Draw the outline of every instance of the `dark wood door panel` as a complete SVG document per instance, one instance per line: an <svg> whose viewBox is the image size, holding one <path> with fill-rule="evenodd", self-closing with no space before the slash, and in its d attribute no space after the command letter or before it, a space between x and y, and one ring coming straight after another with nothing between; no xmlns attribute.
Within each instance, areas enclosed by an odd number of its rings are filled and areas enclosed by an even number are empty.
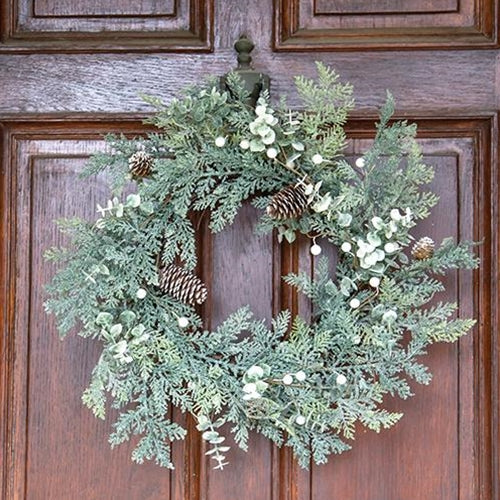
<svg viewBox="0 0 500 500"><path fill-rule="evenodd" d="M358 436L351 452L333 460L330 468L322 467L315 469L312 478L312 498L339 498L348 491L351 499L362 500L410 499L414 500L478 498L474 482L465 478L473 479L474 465L470 459L476 451L471 423L474 419L473 401L476 395L472 374L474 370L474 347L477 337L477 330L475 336L464 337L458 345L434 345L424 363L429 364L434 380L428 387L413 385L415 397L407 401L386 399L390 408L404 413L402 420L387 433L376 434L364 431ZM433 139L421 141L427 153L425 160L436 167L436 175L432 187L441 197L432 215L415 233L416 237L428 235L438 242L444 237L473 239L473 230L471 222L472 200L467 192L473 178L472 140L456 141ZM435 299L460 303L461 315L474 314L472 281L470 276L454 274L445 279L447 291ZM439 474L432 474L429 468L429 456L441 465ZM367 141L356 141L353 148L359 153L365 150Z"/></svg>
<svg viewBox="0 0 500 500"><path fill-rule="evenodd" d="M118 52L129 51L149 52L153 51L184 52L208 52L212 50L213 9L211 0L103 0L85 0L78 2L67 0L5 0L0 7L0 53L79 52Z"/></svg>
<svg viewBox="0 0 500 500"><path fill-rule="evenodd" d="M205 248L210 246L211 259L202 266L210 273L204 277L211 294L204 315L211 327L216 327L231 313L237 309L248 304L257 318L271 318L274 300L273 277L274 268L272 235L257 236L254 232L254 227L258 217L258 211L250 206L244 206L233 225L222 233L203 240L201 244ZM273 450L269 441L261 436L253 436L249 443L250 453L241 452L231 439L227 439L231 445L229 475L211 469L207 460L206 475L202 480L202 490L206 496L206 500L237 498L243 500L266 499L272 498L273 472L272 468Z"/></svg>
<svg viewBox="0 0 500 500"><path fill-rule="evenodd" d="M79 216L94 217L96 203L109 195L103 179L96 179L84 185L77 177L89 154L100 145L95 141L65 140L18 140L14 147L18 189L17 193L16 280L16 321L12 328L15 359L12 369L14 388L12 407L15 425L14 468L18 473L14 479L12 493L14 497L41 500L70 498L78 491L78 498L101 499L145 498L152 499L169 496L169 474L150 465L140 468L130 462L131 444L114 453L106 442L103 426L82 409L80 395L88 380L90 368L99 355L99 346L76 338L61 342L57 337L53 320L43 317L44 281L54 270L42 260L43 251L54 244L63 243L52 221L57 218Z"/></svg>
<svg viewBox="0 0 500 500"><path fill-rule="evenodd" d="M275 49L281 51L353 50L437 48L462 48L495 47L497 43L496 26L495 19L497 15L495 0L463 0L459 2L454 0L432 0L420 1L378 0L374 2L365 2L358 0L274 0L275 8L275 34L274 41Z"/></svg>
<svg viewBox="0 0 500 500"><path fill-rule="evenodd" d="M264 438L253 436L249 454L231 449L231 466L223 473L211 471L198 436L191 423L187 442L173 449L178 469L172 473L151 465L140 466L129 463L131 444L110 450L106 441L110 423L97 421L81 406L80 397L100 347L73 336L60 343L52 321L42 312L43 286L52 270L41 258L42 251L59 240L52 219L75 214L92 217L96 202L106 200L107 193L101 178L86 185L76 179L88 155L99 146L98 133L111 129L133 133L142 127L135 123L32 123L6 124L2 203L12 205L12 211L2 211L4 233L10 227L13 235L1 247L12 263L4 274L9 275L6 319L10 320L2 350L4 414L2 436L10 435L2 448L7 499L66 499L76 490L81 500L109 498L124 499L289 500L342 498L349 500L492 500L494 417L498 401L488 396L498 390L492 370L495 344L489 288L497 268L491 230L499 223L490 203L497 188L496 171L491 171L492 141L496 139L496 118L421 120L420 138L429 162L437 166L434 186L441 196L440 204L421 231L437 240L448 235L463 239L485 239L480 249L483 265L473 282L470 272L447 277L448 292L445 298L460 301L460 314L480 319L474 334L463 338L458 345L435 345L427 359L436 378L428 388L415 387L416 397L406 402L396 401L389 403L406 414L395 429L381 434L361 433L350 452L308 472L299 469L287 451L276 451ZM258 215L253 208L244 207L232 228L212 238L205 229L199 234L203 274L212 291L204 312L208 326L214 326L234 308L249 303L257 316L267 318L282 305L308 315L308 305L280 286L279 275L313 266L306 241L280 247L271 236L255 237L252 226ZM367 148L374 123L361 120L350 124L350 154L358 154Z"/></svg>

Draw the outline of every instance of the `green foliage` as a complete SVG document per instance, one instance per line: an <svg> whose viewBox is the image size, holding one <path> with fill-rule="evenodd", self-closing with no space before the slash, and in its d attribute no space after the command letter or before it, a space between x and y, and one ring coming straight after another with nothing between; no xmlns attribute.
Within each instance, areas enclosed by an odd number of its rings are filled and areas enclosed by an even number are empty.
<svg viewBox="0 0 500 500"><path fill-rule="evenodd" d="M172 468L169 442L185 438L186 430L169 419L169 404L193 415L217 469L226 466L229 449L224 436L231 432L237 445L246 451L250 430L260 432L279 446L290 446L302 467L326 462L330 456L350 449L358 422L376 432L395 425L402 415L383 409L385 394L406 398L412 396L409 380L428 385L432 376L420 359L433 342L453 342L472 328L474 321L456 317L456 304L429 302L445 288L437 276L451 270L477 268L470 244L445 240L430 259L412 261L408 255L414 226L429 214L438 197L422 188L432 180L434 170L425 164L415 138L416 127L405 122L390 122L395 107L390 94L383 108L373 144L354 167L341 155L346 139L344 126L353 104L351 86L340 82L337 73L319 63L317 80L298 77L295 84L306 108L299 112L288 110L284 101L274 110L266 93L261 96L254 110L246 105L247 94L236 73L228 77L229 89L222 92L214 82L190 89L166 106L155 98L146 98L158 111L151 121L159 130L146 138L107 137L108 149L95 155L83 175L106 175L115 197L98 208L99 218L91 223L73 218L58 224L71 241L70 248L50 248L45 255L60 268L48 288L47 312L55 314L61 336L73 330L100 343L103 349L82 399L98 418L104 419L110 406L120 411L109 442L114 446L140 435L132 457L138 464L148 460ZM209 217L211 231L219 232L232 223L242 203L250 199L263 210L273 194L291 183L302 183L308 195L308 208L299 219L277 221L263 214L260 231L277 230L278 237L292 242L298 231L314 238L324 238L338 247L338 261L333 271L326 259L319 259L315 278L302 273L283 278L311 299L313 310L312 323L284 311L274 318L270 327L254 318L248 308L239 309L212 331L205 331L198 311L161 292L157 269L178 260L190 270L196 267L195 213ZM123 195L130 182L129 157L140 150L154 157L151 177L138 180L134 194Z"/></svg>

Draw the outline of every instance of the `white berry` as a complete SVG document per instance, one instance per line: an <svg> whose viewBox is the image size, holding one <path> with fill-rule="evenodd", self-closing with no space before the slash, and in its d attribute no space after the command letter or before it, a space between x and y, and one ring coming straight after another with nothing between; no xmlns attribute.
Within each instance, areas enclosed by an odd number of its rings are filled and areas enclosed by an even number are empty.
<svg viewBox="0 0 500 500"><path fill-rule="evenodd" d="M313 244L310 248L310 253L315 256L320 255L322 250L321 247L317 244Z"/></svg>
<svg viewBox="0 0 500 500"><path fill-rule="evenodd" d="M316 165L318 165L322 163L323 162L323 158L322 155L318 154L316 154L312 156L312 162Z"/></svg>
<svg viewBox="0 0 500 500"><path fill-rule="evenodd" d="M295 373L295 378L300 382L302 382L306 380L306 375L304 371L301 370Z"/></svg>
<svg viewBox="0 0 500 500"><path fill-rule="evenodd" d="M365 165L365 159L361 157L359 158L357 158L355 163L358 168L363 168Z"/></svg>
<svg viewBox="0 0 500 500"><path fill-rule="evenodd" d="M240 141L240 148L246 150L250 147L250 142L248 140L244 139Z"/></svg>
<svg viewBox="0 0 500 500"><path fill-rule="evenodd" d="M178 320L178 324L180 328L184 328L188 326L189 324L189 320L185 317L179 317Z"/></svg>
<svg viewBox="0 0 500 500"><path fill-rule="evenodd" d="M346 253L351 251L352 247L352 245L348 242L343 242L341 246L341 250Z"/></svg>
<svg viewBox="0 0 500 500"><path fill-rule="evenodd" d="M291 385L293 383L293 379L292 375L288 374L286 374L282 379L283 384L287 385Z"/></svg>
<svg viewBox="0 0 500 500"><path fill-rule="evenodd" d="M267 156L271 159L273 159L277 157L278 153L278 151L274 148L268 148L266 152Z"/></svg>
<svg viewBox="0 0 500 500"><path fill-rule="evenodd" d="M215 145L220 148L224 146L226 142L226 138L221 136L220 136L215 139Z"/></svg>
<svg viewBox="0 0 500 500"><path fill-rule="evenodd" d="M304 425L306 422L306 418L302 415L298 415L295 420L298 425Z"/></svg>
<svg viewBox="0 0 500 500"><path fill-rule="evenodd" d="M343 385L346 384L347 380L347 379L344 374L339 374L336 379L336 383L339 385Z"/></svg>
<svg viewBox="0 0 500 500"><path fill-rule="evenodd" d="M378 288L380 284L380 278L376 277L371 277L369 281L370 286L374 288Z"/></svg>
<svg viewBox="0 0 500 500"><path fill-rule="evenodd" d="M353 298L350 302L349 304L351 308L356 309L360 306L360 302L359 299L355 298Z"/></svg>
<svg viewBox="0 0 500 500"><path fill-rule="evenodd" d="M146 297L147 293L147 291L145 289L141 288L139 288L136 293L137 298L142 299Z"/></svg>

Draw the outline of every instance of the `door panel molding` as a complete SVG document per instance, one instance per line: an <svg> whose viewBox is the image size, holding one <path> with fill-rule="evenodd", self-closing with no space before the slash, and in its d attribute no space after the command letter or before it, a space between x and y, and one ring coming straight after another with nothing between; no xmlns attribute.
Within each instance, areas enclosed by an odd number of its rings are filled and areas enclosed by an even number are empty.
<svg viewBox="0 0 500 500"><path fill-rule="evenodd" d="M116 2L96 2L92 7L87 4L69 3L51 0L5 0L0 7L0 53L56 53L139 52L211 52L213 48L213 0L144 0L140 2L133 0L120 0Z"/></svg>
<svg viewBox="0 0 500 500"><path fill-rule="evenodd" d="M317 0L313 2L306 0L274 0L274 50L279 52L312 51L364 50L455 49L490 48L498 47L498 8L496 0L465 0L451 2L447 0L425 2L413 1L402 3L396 0L379 0L375 3L356 0Z"/></svg>

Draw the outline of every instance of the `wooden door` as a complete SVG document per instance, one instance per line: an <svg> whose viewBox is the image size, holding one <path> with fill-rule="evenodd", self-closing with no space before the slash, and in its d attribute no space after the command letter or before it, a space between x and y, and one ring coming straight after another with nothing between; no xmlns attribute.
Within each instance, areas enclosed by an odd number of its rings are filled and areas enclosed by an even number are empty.
<svg viewBox="0 0 500 500"><path fill-rule="evenodd" d="M498 437L499 394L498 307L498 130L500 55L498 48L498 3L494 0L148 0L2 0L0 20L1 225L0 262L0 434L1 494L3 499L54 500L492 500L500 499ZM101 179L87 186L76 179L89 154L102 144L101 135L109 131L142 132L141 119L150 112L137 93L157 94L168 101L180 88L210 74L223 74L234 65L233 42L244 32L256 42L255 66L271 75L273 93L290 92L290 105L298 104L292 85L293 74L313 75L315 59L331 65L356 87L357 110L350 122L349 155L363 152L372 135L376 109L383 101L388 87L397 99L397 114L419 123L419 137L429 162L437 168L435 187L442 199L423 231L436 239L449 235L480 240L481 269L475 274L459 273L447 277L447 297L460 302L460 314L479 319L474 332L455 345L438 345L429 352L435 378L429 388L416 387L414 399L387 403L407 414L395 428L380 434L360 433L353 450L309 471L300 470L287 451L278 451L261 437L253 437L249 454L231 450L232 465L222 473L209 469L199 437L189 421L187 441L173 449L177 469L170 473L151 464L138 466L129 461L132 444L111 451L106 441L110 425L94 419L79 399L99 352L98 346L74 336L60 343L52 321L42 311L43 286L53 271L41 258L42 250L58 241L52 219L77 214L92 217L96 202L106 198L106 189ZM217 237L201 234L212 295L206 323L213 325L238 306L249 303L258 316L270 316L273 304L307 311L307 304L294 299L280 286L279 275L312 265L304 243L278 246L271 237L255 238L251 225L257 215L252 208L244 208L233 227Z"/></svg>

